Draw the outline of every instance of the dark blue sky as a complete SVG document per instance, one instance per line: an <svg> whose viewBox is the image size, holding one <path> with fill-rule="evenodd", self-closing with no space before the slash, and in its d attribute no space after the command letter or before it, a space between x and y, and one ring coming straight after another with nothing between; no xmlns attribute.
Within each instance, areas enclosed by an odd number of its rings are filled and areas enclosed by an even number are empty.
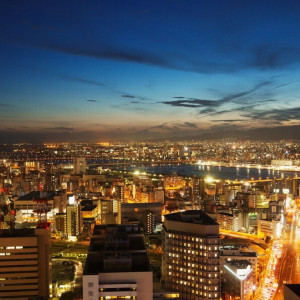
<svg viewBox="0 0 300 300"><path fill-rule="evenodd" d="M0 5L1 42L0 49L0 120L1 124L0 142L29 141L106 140L127 137L137 139L152 137L165 137L194 135L222 130L249 129L261 127L300 125L300 92L300 1L228 1L224 0L214 1L98 1L2 1Z"/></svg>

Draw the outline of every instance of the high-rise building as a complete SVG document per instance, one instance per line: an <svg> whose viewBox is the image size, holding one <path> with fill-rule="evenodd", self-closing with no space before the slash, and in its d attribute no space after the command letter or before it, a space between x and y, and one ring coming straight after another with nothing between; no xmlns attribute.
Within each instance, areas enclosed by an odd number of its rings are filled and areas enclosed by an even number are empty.
<svg viewBox="0 0 300 300"><path fill-rule="evenodd" d="M254 280L253 271L251 264L248 260L234 260L232 261L227 261L225 264L225 300L236 299L245 300L249 300L253 298L253 284Z"/></svg>
<svg viewBox="0 0 300 300"><path fill-rule="evenodd" d="M75 157L73 160L73 174L85 174L86 172L86 159L83 157Z"/></svg>
<svg viewBox="0 0 300 300"><path fill-rule="evenodd" d="M75 203L73 204L68 204L66 207L66 232L69 237L72 236L78 236L82 231L82 219L80 205L79 203Z"/></svg>
<svg viewBox="0 0 300 300"><path fill-rule="evenodd" d="M48 229L9 229L0 231L0 299L29 299L49 299L51 296L51 284L52 280L51 271L51 253L50 249L51 245L50 232Z"/></svg>
<svg viewBox="0 0 300 300"><path fill-rule="evenodd" d="M114 299L134 299L153 300L153 275L144 245L143 236L140 231L138 225L95 225L83 274L83 300Z"/></svg>
<svg viewBox="0 0 300 300"><path fill-rule="evenodd" d="M121 201L119 200L114 200L111 199L107 200L100 200L100 215L101 223L102 225L109 224L121 224Z"/></svg>
<svg viewBox="0 0 300 300"><path fill-rule="evenodd" d="M220 299L220 279L219 246L220 242L219 229L219 225L211 218L207 214L200 210L191 210L187 211L169 214L164 216L165 219L163 228L164 242L164 253L162 267L162 281L166 289L172 291L178 291L180 294L180 299L192 299L196 300L205 299Z"/></svg>
<svg viewBox="0 0 300 300"><path fill-rule="evenodd" d="M205 185L204 178L202 178L194 177L192 181L193 199L194 204L196 205L203 204L203 200L205 193Z"/></svg>
<svg viewBox="0 0 300 300"><path fill-rule="evenodd" d="M124 201L125 191L125 186L124 182L117 182L114 187L114 193L113 197L118 200Z"/></svg>

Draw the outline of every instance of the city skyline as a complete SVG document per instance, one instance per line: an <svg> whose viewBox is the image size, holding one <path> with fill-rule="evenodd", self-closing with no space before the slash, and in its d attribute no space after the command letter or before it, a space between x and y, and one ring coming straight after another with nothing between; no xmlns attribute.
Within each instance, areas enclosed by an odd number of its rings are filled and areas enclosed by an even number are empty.
<svg viewBox="0 0 300 300"><path fill-rule="evenodd" d="M1 55L0 90L1 122L0 139L4 143L21 142L78 141L91 141L125 139L145 140L150 139L231 136L255 136L258 132L261 138L283 137L298 138L300 109L297 95L300 89L299 64L300 60L298 35L300 27L298 15L300 4L296 1L221 1L150 1L103 2L93 1L88 4L67 1L46 3L9 1L1 4ZM256 131L257 128L274 128L272 135L268 129Z"/></svg>

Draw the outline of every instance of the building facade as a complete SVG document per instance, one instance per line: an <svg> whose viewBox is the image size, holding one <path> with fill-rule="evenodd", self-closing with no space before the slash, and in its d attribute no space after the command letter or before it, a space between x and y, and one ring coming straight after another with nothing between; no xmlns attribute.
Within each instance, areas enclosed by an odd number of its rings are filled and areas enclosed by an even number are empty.
<svg viewBox="0 0 300 300"><path fill-rule="evenodd" d="M178 291L181 299L197 300L204 299L220 299L220 275L219 252L220 237L219 236L219 225L201 210L191 210L187 211L169 214L164 216L165 219L163 228L164 242L164 253L162 267L162 281L165 289L172 291Z"/></svg>
<svg viewBox="0 0 300 300"><path fill-rule="evenodd" d="M41 297L37 299L49 299L51 296L51 285L52 281L51 270L51 246L50 231L47 229L15 229L13 230L0 230L0 299L4 299L27 300Z"/></svg>
<svg viewBox="0 0 300 300"><path fill-rule="evenodd" d="M83 275L83 300L130 299L134 299L153 300L153 275L144 245L143 236L139 229L139 225L95 225L86 262Z"/></svg>

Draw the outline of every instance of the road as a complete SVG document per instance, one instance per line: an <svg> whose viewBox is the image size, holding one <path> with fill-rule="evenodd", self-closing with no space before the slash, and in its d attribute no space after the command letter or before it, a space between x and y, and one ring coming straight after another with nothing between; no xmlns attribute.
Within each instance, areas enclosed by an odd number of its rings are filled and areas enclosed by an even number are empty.
<svg viewBox="0 0 300 300"><path fill-rule="evenodd" d="M278 291L274 299L276 300L280 300L284 299L283 294L283 287L284 283L294 283L292 284L300 283L300 226L300 221L299 210L296 210L293 216L291 221L287 223L285 235L284 239L282 242L286 244L284 256L281 269L279 281L279 286Z"/></svg>

